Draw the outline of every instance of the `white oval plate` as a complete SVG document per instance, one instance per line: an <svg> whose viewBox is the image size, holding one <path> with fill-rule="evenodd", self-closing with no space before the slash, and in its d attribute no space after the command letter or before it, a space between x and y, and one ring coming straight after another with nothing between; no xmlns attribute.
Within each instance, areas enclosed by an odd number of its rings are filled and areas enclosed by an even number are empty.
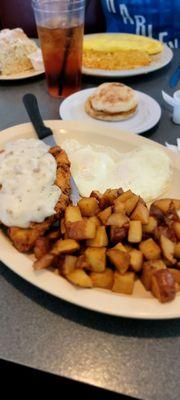
<svg viewBox="0 0 180 400"><path fill-rule="evenodd" d="M114 122L98 120L94 119L87 114L85 110L84 105L88 97L94 92L95 88L90 88L78 92L66 98L60 105L59 114L60 112L60 117L64 120L80 120L88 123L90 122L109 127L114 128L122 129L134 133L139 134L145 132L157 124L160 119L161 115L161 109L158 103L151 97L140 91L136 91L139 99L139 103L138 108L136 112L133 116L128 119Z"/></svg>
<svg viewBox="0 0 180 400"><path fill-rule="evenodd" d="M8 75L4 75L0 74L0 80L8 80L6 81L13 80L19 80L34 77L45 73L45 70L43 69L38 71L33 69L31 69L20 73Z"/></svg>
<svg viewBox="0 0 180 400"><path fill-rule="evenodd" d="M17 251L3 232L0 232L0 259L5 264L13 271L20 276L37 287L59 298L88 309L112 315L135 318L146 319L167 319L180 317L180 292L174 301L164 304L159 303L151 294L144 289L140 282L136 282L133 295L125 295L113 293L107 290L95 289L84 289L75 287L63 278L54 274L48 270L34 271L32 267L33 256L24 254ZM111 145L122 152L126 152L142 146L144 144L163 149L170 157L172 161L174 169L174 174L171 187L165 196L180 197L180 189L179 185L180 175L180 159L178 155L167 149L159 144L142 137L114 129L110 130L106 127L73 121L70 122L52 121L45 121L46 125L53 129L55 140L59 144L67 138L73 138L78 140L82 143L94 142L98 144ZM5 142L22 138L36 137L32 125L28 123L8 128L0 133L0 150Z"/></svg>
<svg viewBox="0 0 180 400"><path fill-rule="evenodd" d="M144 67L131 69L129 70L107 70L92 68L87 68L83 66L82 69L82 73L86 75L98 76L103 77L129 77L152 72L162 68L168 64L172 59L173 57L173 53L171 49L166 45L164 43L164 47L162 52L156 55L152 56L152 61L150 65ZM90 40L91 36L98 35L96 34L91 34L87 35L84 36ZM111 35L109 34L107 33L107 35Z"/></svg>

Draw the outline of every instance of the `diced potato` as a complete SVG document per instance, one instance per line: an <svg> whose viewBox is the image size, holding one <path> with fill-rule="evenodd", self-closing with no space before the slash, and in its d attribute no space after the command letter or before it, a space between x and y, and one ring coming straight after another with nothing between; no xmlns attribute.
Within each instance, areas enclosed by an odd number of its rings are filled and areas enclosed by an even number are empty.
<svg viewBox="0 0 180 400"><path fill-rule="evenodd" d="M158 298L159 301L163 303L166 302L170 301L174 299L176 294L175 281L173 276L168 269L162 269L154 272L152 276L151 289L152 292L154 296Z"/></svg>
<svg viewBox="0 0 180 400"><path fill-rule="evenodd" d="M115 249L126 252L128 251L126 247L120 242L118 243L112 248Z"/></svg>
<svg viewBox="0 0 180 400"><path fill-rule="evenodd" d="M104 288L108 289L112 289L113 284L114 280L114 273L110 268L106 268L104 272L91 272L90 275L94 287Z"/></svg>
<svg viewBox="0 0 180 400"><path fill-rule="evenodd" d="M81 212L78 206L69 205L66 209L65 212L65 224L69 223L70 222L74 222L81 221L82 219Z"/></svg>
<svg viewBox="0 0 180 400"><path fill-rule="evenodd" d="M134 194L130 197L130 198L126 200L125 205L125 211L128 216L130 215L137 205L137 204L139 200L139 196L138 196Z"/></svg>
<svg viewBox="0 0 180 400"><path fill-rule="evenodd" d="M131 243L139 243L142 239L142 225L141 221L130 221L129 226L128 237L128 241Z"/></svg>
<svg viewBox="0 0 180 400"><path fill-rule="evenodd" d="M171 268L167 270L169 270L169 271L173 276L176 283L180 284L180 270L178 270L174 268Z"/></svg>
<svg viewBox="0 0 180 400"><path fill-rule="evenodd" d="M158 224L156 218L152 216L149 216L148 222L147 224L143 224L143 232L145 233L149 233L147 234L153 233Z"/></svg>
<svg viewBox="0 0 180 400"><path fill-rule="evenodd" d="M179 242L175 244L174 251L174 256L179 259L180 257L180 242Z"/></svg>
<svg viewBox="0 0 180 400"><path fill-rule="evenodd" d="M180 222L174 222L173 224L173 228L175 232L177 239L180 240Z"/></svg>
<svg viewBox="0 0 180 400"><path fill-rule="evenodd" d="M135 194L130 190L123 192L120 196L119 195L117 199L122 202L125 202Z"/></svg>
<svg viewBox="0 0 180 400"><path fill-rule="evenodd" d="M141 251L136 249L132 249L129 253L130 257L130 265L135 272L138 272L142 270L143 262L143 255Z"/></svg>
<svg viewBox="0 0 180 400"><path fill-rule="evenodd" d="M133 272L127 272L124 274L122 274L117 271L115 271L114 274L114 283L112 289L113 292L121 293L126 294L132 294L134 286L135 280L135 273Z"/></svg>
<svg viewBox="0 0 180 400"><path fill-rule="evenodd" d="M112 212L112 207L110 206L106 208L98 214L98 217L104 225L105 225Z"/></svg>
<svg viewBox="0 0 180 400"><path fill-rule="evenodd" d="M75 256L70 255L66 255L62 266L60 269L60 272L64 275L66 275L72 272L75 268L77 260L77 257Z"/></svg>
<svg viewBox="0 0 180 400"><path fill-rule="evenodd" d="M158 222L159 223L163 223L164 221L165 216L163 212L156 206L153 204L151 204L150 211L150 215L156 218Z"/></svg>
<svg viewBox="0 0 180 400"><path fill-rule="evenodd" d="M91 216L93 217L89 217L89 220L95 224L96 226L97 227L101 225L101 223L97 216Z"/></svg>
<svg viewBox="0 0 180 400"><path fill-rule="evenodd" d="M116 226L111 226L110 229L110 238L111 242L116 243L117 243L126 238L127 234L127 228L125 227L120 228Z"/></svg>
<svg viewBox="0 0 180 400"><path fill-rule="evenodd" d="M98 248L88 247L85 251L84 255L85 254L87 262L90 267L90 270L94 272L102 272L105 270L106 266L106 248Z"/></svg>
<svg viewBox="0 0 180 400"><path fill-rule="evenodd" d="M113 213L125 213L125 203L124 203L120 201L118 200L120 199L116 199L114 202L113 209Z"/></svg>
<svg viewBox="0 0 180 400"><path fill-rule="evenodd" d="M54 229L56 230L52 230L52 231L48 233L46 237L50 240L53 240L51 241L58 239L60 237L60 233L59 229Z"/></svg>
<svg viewBox="0 0 180 400"><path fill-rule="evenodd" d="M174 254L175 246L174 242L173 242L165 236L163 235L161 235L160 238L160 243L163 254L166 260L167 259L171 264L175 264L176 262L175 257L174 259Z"/></svg>
<svg viewBox="0 0 180 400"><path fill-rule="evenodd" d="M92 197L88 198L83 198L78 201L78 205L80 209L82 217L89 217L94 216L97 212L99 208L98 206L98 202L96 198Z"/></svg>
<svg viewBox="0 0 180 400"><path fill-rule="evenodd" d="M77 257L76 266L77 269L89 269L90 267L87 261L85 254L81 254L81 255Z"/></svg>
<svg viewBox="0 0 180 400"><path fill-rule="evenodd" d="M180 209L180 200L176 199L159 199L161 200L157 200L153 202L153 206L154 205L159 208L162 212L166 214L167 213L171 202L173 202L175 209L178 210Z"/></svg>
<svg viewBox="0 0 180 400"><path fill-rule="evenodd" d="M96 223L90 219L84 218L80 221L78 221L66 224L66 229L68 237L68 238L77 240L81 240L92 239L95 237L96 233Z"/></svg>
<svg viewBox="0 0 180 400"><path fill-rule="evenodd" d="M166 267L165 263L161 260L151 260L153 261L148 261L143 264L141 279L141 280L143 284L146 289L146 290L150 290L151 288L152 275L154 272L155 271L159 269L165 269Z"/></svg>
<svg viewBox="0 0 180 400"><path fill-rule="evenodd" d="M102 203L102 199L103 200L105 204L110 205L112 205L113 204L115 199L119 197L118 196L122 194L123 192L124 191L120 188L121 189L107 189L103 195L103 197L100 201L100 203Z"/></svg>
<svg viewBox="0 0 180 400"><path fill-rule="evenodd" d="M40 237L35 241L34 253L37 259L39 259L41 258L50 251L51 247L50 240L46 237Z"/></svg>
<svg viewBox="0 0 180 400"><path fill-rule="evenodd" d="M65 220L63 217L60 222L60 230L62 235L64 235L66 233Z"/></svg>
<svg viewBox="0 0 180 400"><path fill-rule="evenodd" d="M140 250L148 261L149 260L159 259L161 254L161 250L160 248L155 241L151 238L150 238L146 240L141 242L139 246Z"/></svg>
<svg viewBox="0 0 180 400"><path fill-rule="evenodd" d="M111 262L117 269L117 270L123 274L128 270L130 262L130 255L126 252L116 249L108 249L107 251L107 255Z"/></svg>
<svg viewBox="0 0 180 400"><path fill-rule="evenodd" d="M41 258L34 262L33 267L35 270L39 270L47 268L51 265L54 259L54 255L49 253L46 254Z"/></svg>
<svg viewBox="0 0 180 400"><path fill-rule="evenodd" d="M112 226L116 226L120 228L129 223L129 219L125 214L121 213L113 213L115 214L111 214L109 218L107 220L106 225Z"/></svg>
<svg viewBox="0 0 180 400"><path fill-rule="evenodd" d="M107 235L105 226L98 226L96 230L96 235L94 239L91 239L87 240L87 246L94 247L103 247L108 246L108 237Z"/></svg>
<svg viewBox="0 0 180 400"><path fill-rule="evenodd" d="M59 239L54 245L51 252L54 255L67 254L65 253L70 254L78 250L79 250L80 246L78 242L77 241L72 239L67 239L63 240Z"/></svg>
<svg viewBox="0 0 180 400"><path fill-rule="evenodd" d="M98 203L103 196L102 193L101 193L98 191L92 191L90 195L90 197L92 197L98 200Z"/></svg>
<svg viewBox="0 0 180 400"><path fill-rule="evenodd" d="M131 215L131 220L136 220L141 221L142 224L147 224L148 222L149 216L149 212L147 208L144 204L139 201L136 207Z"/></svg>
<svg viewBox="0 0 180 400"><path fill-rule="evenodd" d="M90 277L84 270L80 269L76 269L66 275L66 277L69 281L75 285L85 288L92 288L93 284L91 279Z"/></svg>

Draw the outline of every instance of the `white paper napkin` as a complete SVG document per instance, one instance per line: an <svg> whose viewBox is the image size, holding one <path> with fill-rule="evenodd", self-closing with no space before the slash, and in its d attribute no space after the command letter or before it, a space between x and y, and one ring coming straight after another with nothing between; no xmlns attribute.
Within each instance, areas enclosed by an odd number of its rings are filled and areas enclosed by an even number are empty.
<svg viewBox="0 0 180 400"><path fill-rule="evenodd" d="M37 51L34 52L28 55L28 57L30 60L34 69L38 71L39 70L43 70L44 68L43 60L42 55L41 49L38 48Z"/></svg>
<svg viewBox="0 0 180 400"><path fill-rule="evenodd" d="M168 143L169 142L165 142L166 147L177 153L180 153L180 138L177 138L177 145L173 145Z"/></svg>

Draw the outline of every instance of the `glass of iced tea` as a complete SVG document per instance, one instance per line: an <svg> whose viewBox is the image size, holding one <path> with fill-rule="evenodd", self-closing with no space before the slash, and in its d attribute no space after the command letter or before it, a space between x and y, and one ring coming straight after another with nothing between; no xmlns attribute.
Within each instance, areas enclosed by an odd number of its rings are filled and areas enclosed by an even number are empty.
<svg viewBox="0 0 180 400"><path fill-rule="evenodd" d="M32 2L37 26L38 34L40 41L49 92L53 97L66 97L80 89L81 82L82 50L84 27L84 18L85 0L33 0Z"/></svg>

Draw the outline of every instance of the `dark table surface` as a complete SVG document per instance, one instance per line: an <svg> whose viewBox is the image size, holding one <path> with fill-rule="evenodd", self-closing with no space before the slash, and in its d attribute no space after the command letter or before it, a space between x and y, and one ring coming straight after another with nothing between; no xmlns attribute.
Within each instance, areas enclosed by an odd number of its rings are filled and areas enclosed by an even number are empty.
<svg viewBox="0 0 180 400"><path fill-rule="evenodd" d="M179 376L180 370L180 320L160 321L147 321L118 318L100 314L77 307L55 298L32 286L16 275L1 263L0 268L0 355L2 359L45 371L110 390L145 400L179 400L180 396ZM27 80L10 82L0 82L0 130L4 129L10 126L29 121L22 103L22 96L29 91L37 96L42 113L44 119L58 119L59 100L51 98L47 92L45 78L43 76ZM170 111L165 107L161 95L161 88L171 94L174 90L169 87L169 78L179 63L180 51L176 49L173 61L167 66L161 70L150 74L122 80L134 88L150 95L158 101L162 108L162 118L157 126L144 135L163 144L166 140L175 144L176 138L180 136L180 126L174 125L171 121ZM98 85L105 80L85 76L81 85L85 88Z"/></svg>

